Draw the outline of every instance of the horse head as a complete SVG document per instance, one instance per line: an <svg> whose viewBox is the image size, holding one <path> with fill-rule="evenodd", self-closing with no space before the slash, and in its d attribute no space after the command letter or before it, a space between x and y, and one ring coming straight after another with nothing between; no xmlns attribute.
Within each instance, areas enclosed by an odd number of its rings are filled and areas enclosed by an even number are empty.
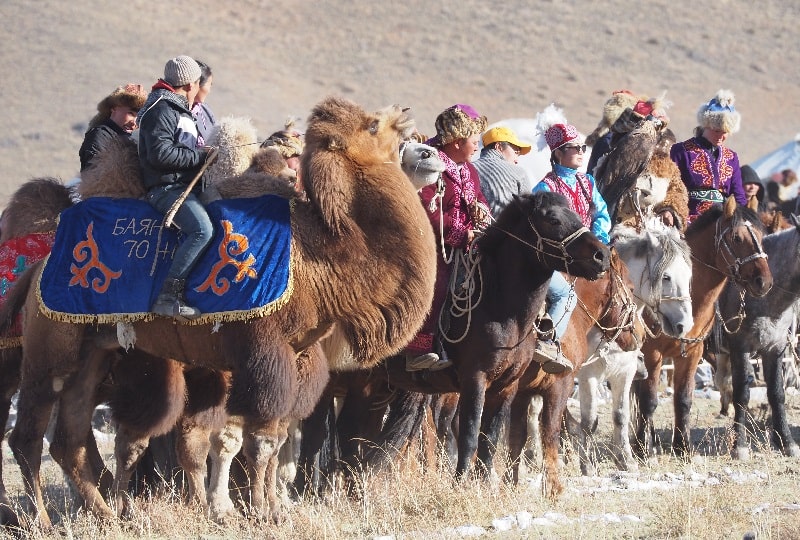
<svg viewBox="0 0 800 540"><path fill-rule="evenodd" d="M601 241L584 226L579 217L569 206L566 198L559 194L548 192L541 192L533 195L518 198L517 202L528 201L524 214L526 234L536 247L536 252L540 260L547 268L592 280L596 279L610 267L610 251Z"/></svg>
<svg viewBox="0 0 800 540"><path fill-rule="evenodd" d="M722 217L718 220L715 241L719 268L727 268L728 276L741 287L745 288L751 295L758 297L766 295L772 287L773 280L768 263L767 256L762 247L762 239L765 234L765 229L756 212L757 202L755 198L751 198L747 207L738 206L732 196L725 201Z"/></svg>
<svg viewBox="0 0 800 540"><path fill-rule="evenodd" d="M644 223L644 228L640 231L631 226L619 225L614 230L614 244L628 268L634 284L634 292L640 308L648 311L649 316L654 317L656 326L667 335L678 338L684 337L694 324L690 294L692 269L690 248L681 237L677 229L663 225L661 221L655 218L648 218Z"/></svg>
<svg viewBox="0 0 800 540"><path fill-rule="evenodd" d="M634 284L629 275L629 270L618 254L617 250L612 248L611 252L610 271L608 275L608 284L605 291L606 303L603 313L598 320L598 325L605 341L616 343L623 351L633 351L641 347L645 336L645 328L637 312L637 306L634 295Z"/></svg>

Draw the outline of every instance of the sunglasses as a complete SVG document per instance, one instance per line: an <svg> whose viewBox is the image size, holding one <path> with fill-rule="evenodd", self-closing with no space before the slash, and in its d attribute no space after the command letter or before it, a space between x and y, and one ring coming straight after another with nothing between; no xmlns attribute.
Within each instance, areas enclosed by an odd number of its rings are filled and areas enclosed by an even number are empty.
<svg viewBox="0 0 800 540"><path fill-rule="evenodd" d="M587 144L582 144L584 145L565 145L561 147L564 150L575 150L580 153L585 153L587 149Z"/></svg>

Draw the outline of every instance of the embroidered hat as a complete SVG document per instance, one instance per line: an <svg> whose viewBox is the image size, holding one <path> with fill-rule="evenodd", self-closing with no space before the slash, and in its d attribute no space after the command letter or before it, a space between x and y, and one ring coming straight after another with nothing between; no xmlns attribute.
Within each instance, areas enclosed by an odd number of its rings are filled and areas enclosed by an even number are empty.
<svg viewBox="0 0 800 540"><path fill-rule="evenodd" d="M551 151L553 151L572 141L578 140L581 138L577 129L573 126L569 124L558 123L551 126L545 133L545 139Z"/></svg>
<svg viewBox="0 0 800 540"><path fill-rule="evenodd" d="M485 132L482 137L482 142L484 147L497 142L506 142L519 148L521 156L529 153L531 149L531 145L523 142L518 139L516 133L508 127L494 127Z"/></svg>
<svg viewBox="0 0 800 540"><path fill-rule="evenodd" d="M128 107L137 113L144 104L148 95L143 86L139 84L130 83L123 86L119 86L110 94L98 103L97 108L97 113L93 119L89 122L89 127L94 127L102 123L110 117L112 109L116 107Z"/></svg>
<svg viewBox="0 0 800 540"><path fill-rule="evenodd" d="M450 107L438 115L435 122L436 135L425 143L436 147L440 147L458 139L468 138L473 135L482 133L487 128L487 120L485 116L479 115L475 109L468 105L462 104L457 104Z"/></svg>
<svg viewBox="0 0 800 540"><path fill-rule="evenodd" d="M202 72L200 67L195 60L190 57L185 55L181 55L167 61L164 68L164 81L176 88L198 81L201 78Z"/></svg>
<svg viewBox="0 0 800 540"><path fill-rule="evenodd" d="M727 133L735 133L739 131L740 127L741 117L734 107L734 94L729 90L724 90L720 89L717 93L709 102L701 105L697 113L697 120L700 127L723 131Z"/></svg>

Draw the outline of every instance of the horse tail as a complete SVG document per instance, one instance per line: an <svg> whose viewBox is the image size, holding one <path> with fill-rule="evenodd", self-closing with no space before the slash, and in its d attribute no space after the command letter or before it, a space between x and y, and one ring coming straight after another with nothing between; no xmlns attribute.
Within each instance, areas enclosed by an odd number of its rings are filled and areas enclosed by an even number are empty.
<svg viewBox="0 0 800 540"><path fill-rule="evenodd" d="M19 315L26 302L29 290L33 281L33 276L38 275L38 271L43 262L39 261L31 266L16 279L5 297L0 308L0 336L7 335L11 332Z"/></svg>
<svg viewBox="0 0 800 540"><path fill-rule="evenodd" d="M422 393L398 390L391 404L382 432L381 439L377 445L369 448L365 455L365 462L373 467L380 468L392 463L400 452L406 447L414 434L419 432L426 415L427 408L430 402L430 396Z"/></svg>

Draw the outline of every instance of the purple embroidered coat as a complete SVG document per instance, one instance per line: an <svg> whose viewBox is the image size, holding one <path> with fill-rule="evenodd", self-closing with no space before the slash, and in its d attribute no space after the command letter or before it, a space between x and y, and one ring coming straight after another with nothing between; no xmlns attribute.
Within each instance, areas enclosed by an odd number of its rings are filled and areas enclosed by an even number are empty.
<svg viewBox="0 0 800 540"><path fill-rule="evenodd" d="M689 223L709 209L713 204L724 201L725 196L733 195L739 205L746 205L747 200L742 183L741 172L737 154L728 147L718 146L718 158L714 157L712 145L703 137L695 137L688 140L674 144L670 151L670 156L680 170L682 180L687 187L689 198Z"/></svg>
<svg viewBox="0 0 800 540"><path fill-rule="evenodd" d="M488 204L481 190L478 172L472 164L467 161L464 165L469 172L468 182L456 174L454 163L443 152L439 151L440 158L448 165L442 176L445 188L441 200L436 199L436 206L431 212L431 202L436 194L437 184L428 185L420 190L419 195L433 228L437 242L437 271L432 308L421 330L408 346L408 351L419 354L433 351L433 338L438 329L439 313L445 301L452 267L442 259L442 239L448 255L455 249L467 248L467 232L471 229L476 229L478 224L473 223L468 207L476 200L488 208Z"/></svg>

